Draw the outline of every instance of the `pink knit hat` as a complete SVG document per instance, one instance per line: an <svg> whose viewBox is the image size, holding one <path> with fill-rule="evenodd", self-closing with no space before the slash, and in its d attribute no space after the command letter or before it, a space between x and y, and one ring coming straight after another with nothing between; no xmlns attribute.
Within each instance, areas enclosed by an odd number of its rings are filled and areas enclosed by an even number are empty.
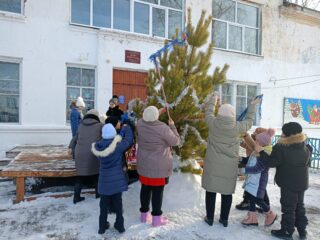
<svg viewBox="0 0 320 240"><path fill-rule="evenodd" d="M260 133L256 135L256 141L260 144L258 145L265 146L270 145L273 137L275 134L275 129L269 128L271 129L267 129L267 131Z"/></svg>
<svg viewBox="0 0 320 240"><path fill-rule="evenodd" d="M220 106L218 113L218 115L225 117L230 117L235 118L235 109L232 105L228 104L224 104Z"/></svg>

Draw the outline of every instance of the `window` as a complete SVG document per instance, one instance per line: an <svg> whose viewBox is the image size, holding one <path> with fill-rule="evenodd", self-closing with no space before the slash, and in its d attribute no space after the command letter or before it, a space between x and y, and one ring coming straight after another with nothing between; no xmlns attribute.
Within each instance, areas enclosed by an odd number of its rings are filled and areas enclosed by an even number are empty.
<svg viewBox="0 0 320 240"><path fill-rule="evenodd" d="M178 28L180 32L183 30L183 12L184 0L71 0L71 23L94 27L116 29L141 34L166 38L174 37Z"/></svg>
<svg viewBox="0 0 320 240"><path fill-rule="evenodd" d="M0 11L10 12L15 13L22 14L22 5L24 0L0 0Z"/></svg>
<svg viewBox="0 0 320 240"><path fill-rule="evenodd" d="M218 86L216 90L220 92L221 98L221 102L222 104L227 103L232 104L236 109L236 117L238 117L245 109L254 97L258 95L258 85L241 83L237 82L233 82L229 83L226 83L220 86ZM256 125L258 124L257 117L254 122L255 126Z"/></svg>
<svg viewBox="0 0 320 240"><path fill-rule="evenodd" d="M67 120L69 120L70 114L70 109L71 101L76 100L80 96L82 96L86 105L86 111L91 110L89 109L94 109L95 93L95 70L93 69L74 67L67 67L67 100L66 104L67 114Z"/></svg>
<svg viewBox="0 0 320 240"><path fill-rule="evenodd" d="M116 29L124 30L126 31L130 31L130 0L115 0L117 1L113 1L114 7L114 26L112 26Z"/></svg>
<svg viewBox="0 0 320 240"><path fill-rule="evenodd" d="M93 3L93 25L99 27L110 28L111 26L111 10L110 12L111 6L111 0L94 0Z"/></svg>
<svg viewBox="0 0 320 240"><path fill-rule="evenodd" d="M19 123L19 98L20 90L19 92L20 72L20 64L18 63L4 62L0 61L0 123Z"/></svg>
<svg viewBox="0 0 320 240"><path fill-rule="evenodd" d="M248 53L255 54L260 54L260 11L258 7L251 5L243 3L237 0L213 0L213 8L212 12L213 16L212 33L212 40L216 48L226 49L235 51Z"/></svg>

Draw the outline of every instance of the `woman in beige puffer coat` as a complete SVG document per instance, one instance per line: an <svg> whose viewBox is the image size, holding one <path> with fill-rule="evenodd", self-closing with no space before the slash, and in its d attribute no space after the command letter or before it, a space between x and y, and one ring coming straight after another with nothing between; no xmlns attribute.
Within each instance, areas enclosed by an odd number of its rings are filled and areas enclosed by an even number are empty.
<svg viewBox="0 0 320 240"><path fill-rule="evenodd" d="M261 100L253 100L249 106L245 121L236 122L235 110L233 106L229 104L223 104L219 109L217 118L214 115L214 110L218 100L218 95L213 95L209 100L206 106L205 118L209 128L209 134L206 155L204 162L202 181L202 186L206 191L206 210L207 214L204 220L211 226L213 222L215 206L216 193L220 193L222 195L221 206L221 210L219 222L224 226L227 227L229 214L232 202L232 194L234 193L237 179L238 160L238 156L240 140L240 136L249 130L252 126L255 115L255 107Z"/></svg>

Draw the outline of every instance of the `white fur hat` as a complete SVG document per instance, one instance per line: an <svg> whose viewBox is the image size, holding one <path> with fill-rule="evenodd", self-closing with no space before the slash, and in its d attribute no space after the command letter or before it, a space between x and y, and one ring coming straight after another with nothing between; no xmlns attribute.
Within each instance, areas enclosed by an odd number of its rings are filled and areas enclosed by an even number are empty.
<svg viewBox="0 0 320 240"><path fill-rule="evenodd" d="M159 116L159 110L154 106L150 106L145 109L144 108L143 116L143 120L147 122L152 122L158 120Z"/></svg>
<svg viewBox="0 0 320 240"><path fill-rule="evenodd" d="M77 99L76 104L77 107L83 107L84 109L85 105L83 98L79 96Z"/></svg>
<svg viewBox="0 0 320 240"><path fill-rule="evenodd" d="M100 115L98 111L96 109L92 109L90 110L85 114L89 114L94 115L100 119Z"/></svg>
<svg viewBox="0 0 320 240"><path fill-rule="evenodd" d="M228 104L224 104L220 106L218 113L218 115L225 117L230 117L235 118L235 109L232 105Z"/></svg>

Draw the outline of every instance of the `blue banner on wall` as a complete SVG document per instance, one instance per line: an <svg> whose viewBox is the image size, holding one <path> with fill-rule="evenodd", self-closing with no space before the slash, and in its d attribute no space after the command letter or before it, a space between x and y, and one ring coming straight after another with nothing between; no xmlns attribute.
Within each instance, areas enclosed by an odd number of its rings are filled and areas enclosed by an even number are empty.
<svg viewBox="0 0 320 240"><path fill-rule="evenodd" d="M284 123L292 121L298 122L304 126L307 127L313 127L317 126L320 127L320 100L301 99L293 98L285 98L284 101Z"/></svg>

